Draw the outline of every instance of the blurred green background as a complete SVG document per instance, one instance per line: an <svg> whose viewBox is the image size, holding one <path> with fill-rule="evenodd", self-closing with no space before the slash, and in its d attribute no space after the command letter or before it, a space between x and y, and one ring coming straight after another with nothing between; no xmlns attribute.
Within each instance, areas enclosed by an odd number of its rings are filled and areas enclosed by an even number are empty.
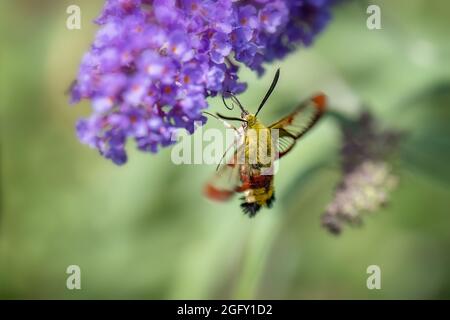
<svg viewBox="0 0 450 320"><path fill-rule="evenodd" d="M367 105L384 125L408 131L409 137L400 150L397 172L401 180L387 207L366 217L362 228L346 228L339 238L328 234L320 225L320 217L331 198L339 175L339 129L331 119L323 120L281 164L275 182L278 199L272 210L262 210L254 220L243 215L236 199L226 204L210 203L201 194L203 183L214 170L214 165L176 166L170 160L170 148L154 156L137 152L131 142L128 146L130 162L119 168L78 142L74 132L76 118L90 113L88 102L71 108L64 93L74 78L82 55L92 41L96 27L91 21L100 11L103 1L72 0L16 1L0 0L1 145L0 298L76 299L85 298L204 299L218 298L311 299L450 298L450 83L449 0L370 1L382 8L382 31L366 29L367 1L355 1L336 7L333 20L312 48L300 50L270 68L261 80L244 69L240 75L249 82L249 89L240 100L251 109L257 104L269 85L276 67L281 67L282 77L261 118L269 124L301 100L319 89L330 95L331 107L355 115L362 104ZM66 7L75 3L82 8L82 30L66 30ZM66 267L73 264L81 266L82 290L66 290ZM380 265L382 274L381 290L368 290L366 268L373 264ZM325 158L331 161L310 175L304 174ZM211 100L212 110L224 110L220 101ZM218 123L209 120L207 127L219 127Z"/></svg>

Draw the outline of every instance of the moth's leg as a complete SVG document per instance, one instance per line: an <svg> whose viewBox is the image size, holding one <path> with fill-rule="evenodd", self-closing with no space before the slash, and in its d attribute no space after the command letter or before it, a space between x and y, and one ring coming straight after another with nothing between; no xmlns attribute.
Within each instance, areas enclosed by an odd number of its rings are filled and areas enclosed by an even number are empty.
<svg viewBox="0 0 450 320"><path fill-rule="evenodd" d="M239 157L239 153L240 149L243 144L244 131L241 127L240 129L236 129L236 134L232 143L228 146L226 150L220 159L220 160L216 168L216 170L217 172L219 168L222 163L222 162L232 147L236 145L236 157ZM232 159L235 161L238 159ZM239 163L233 163L236 165ZM240 141L238 140L239 138L240 140Z"/></svg>
<svg viewBox="0 0 450 320"><path fill-rule="evenodd" d="M223 125L227 128L232 129L237 132L240 130L228 122L220 118L213 114L206 111L203 111L203 113L213 117L219 121L223 123Z"/></svg>
<svg viewBox="0 0 450 320"><path fill-rule="evenodd" d="M242 141L238 141L238 139L242 139L245 135L245 131L243 127L237 128L228 122L220 118L213 114L206 111L202 111L204 113L211 116L220 121L221 121L226 128L233 129L235 132L235 137L233 143L230 144L220 159L220 160L216 168L217 172L219 168L230 149L235 145L236 145L237 152L238 150L239 152L239 148L243 143L243 139Z"/></svg>

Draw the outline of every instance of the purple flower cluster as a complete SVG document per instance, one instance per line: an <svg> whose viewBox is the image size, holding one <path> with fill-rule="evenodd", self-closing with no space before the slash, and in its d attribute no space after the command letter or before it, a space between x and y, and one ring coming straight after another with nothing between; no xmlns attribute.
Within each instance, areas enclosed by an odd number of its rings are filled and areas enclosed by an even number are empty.
<svg viewBox="0 0 450 320"><path fill-rule="evenodd" d="M378 121L368 112L364 112L355 120L342 122L341 127L343 138L343 143L340 151L341 155L341 165L343 176L335 191L333 198L322 217L322 225L332 233L338 234L342 231L344 224L356 225L361 223L364 214L376 211L387 204L391 193L396 187L399 181L391 162L402 139L403 134L393 129L380 130Z"/></svg>
<svg viewBox="0 0 450 320"><path fill-rule="evenodd" d="M252 0L244 1L220 0L107 0L100 17L95 21L101 26L89 51L83 57L76 83L72 89L72 102L76 103L82 99L90 99L93 111L91 117L78 121L77 132L81 141L99 150L102 155L120 165L127 161L125 145L128 138L134 138L140 150L154 152L161 146L172 144L172 134L176 129L183 128L193 133L195 122L206 122L202 112L208 106L206 98L230 91L236 94L243 92L247 85L238 81L238 64L242 63L260 74L264 73L263 63L280 59L300 45L309 45L316 34L324 28L330 17L329 11L332 0Z"/></svg>

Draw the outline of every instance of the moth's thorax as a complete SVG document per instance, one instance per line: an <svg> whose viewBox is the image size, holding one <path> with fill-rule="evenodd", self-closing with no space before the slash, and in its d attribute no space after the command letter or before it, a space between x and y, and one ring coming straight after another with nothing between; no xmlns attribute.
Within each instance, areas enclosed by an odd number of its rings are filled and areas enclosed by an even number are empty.
<svg viewBox="0 0 450 320"><path fill-rule="evenodd" d="M247 122L247 128L250 129L264 129L266 128L257 118L254 114L246 114L244 118Z"/></svg>

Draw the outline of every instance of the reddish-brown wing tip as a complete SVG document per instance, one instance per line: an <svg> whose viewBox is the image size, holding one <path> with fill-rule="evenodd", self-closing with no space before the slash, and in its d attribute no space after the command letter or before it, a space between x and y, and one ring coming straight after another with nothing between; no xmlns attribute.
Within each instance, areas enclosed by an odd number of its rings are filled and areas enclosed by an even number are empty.
<svg viewBox="0 0 450 320"><path fill-rule="evenodd" d="M207 184L204 189L204 194L209 198L216 201L226 201L230 199L233 195L234 193L233 191L225 190L221 190L216 188L210 184Z"/></svg>
<svg viewBox="0 0 450 320"><path fill-rule="evenodd" d="M323 112L325 110L326 106L327 99L325 94L321 93L312 98L312 100L315 104L317 108L320 112Z"/></svg>

